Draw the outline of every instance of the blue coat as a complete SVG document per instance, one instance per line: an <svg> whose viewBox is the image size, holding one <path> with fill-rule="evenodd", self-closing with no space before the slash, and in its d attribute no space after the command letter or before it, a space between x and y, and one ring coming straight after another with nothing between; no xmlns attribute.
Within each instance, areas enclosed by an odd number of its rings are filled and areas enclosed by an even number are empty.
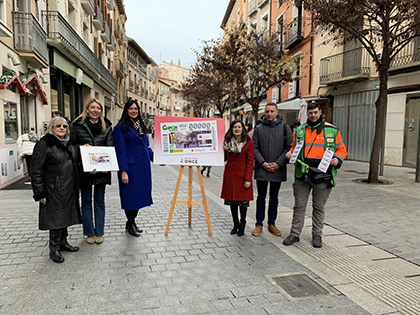
<svg viewBox="0 0 420 315"><path fill-rule="evenodd" d="M128 175L128 184L122 184L120 173L118 177L119 185L119 190L122 210L136 210L153 204L152 197L152 192L151 169L150 163L153 159L153 152L149 146L148 134L144 133L142 138L137 131L131 127L127 126L128 132L123 132L120 128L120 122L114 127L114 142L120 171L127 171Z"/></svg>

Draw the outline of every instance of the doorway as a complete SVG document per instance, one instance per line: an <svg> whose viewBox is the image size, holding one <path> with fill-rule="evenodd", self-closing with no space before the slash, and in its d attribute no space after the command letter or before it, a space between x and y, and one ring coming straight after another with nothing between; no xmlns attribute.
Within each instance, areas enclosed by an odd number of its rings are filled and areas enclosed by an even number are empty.
<svg viewBox="0 0 420 315"><path fill-rule="evenodd" d="M415 167L417 162L418 154L418 146L420 123L420 94L415 94L407 97L406 109L405 114L404 136L403 157L403 165L410 167Z"/></svg>

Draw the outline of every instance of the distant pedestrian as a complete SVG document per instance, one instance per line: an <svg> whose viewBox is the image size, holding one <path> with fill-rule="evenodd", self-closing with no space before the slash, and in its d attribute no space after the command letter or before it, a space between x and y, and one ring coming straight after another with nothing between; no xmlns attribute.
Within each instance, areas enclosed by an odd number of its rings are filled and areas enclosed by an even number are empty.
<svg viewBox="0 0 420 315"><path fill-rule="evenodd" d="M61 111L54 111L53 113L53 117L63 117L66 121L69 126L71 125L71 124L70 120L66 117L65 117Z"/></svg>
<svg viewBox="0 0 420 315"><path fill-rule="evenodd" d="M34 132L34 128L31 128L31 132L23 134L19 136L16 143L17 147L17 153L19 166L23 164L23 160L25 160L29 177L23 184L30 185L31 183L31 161L34 148L36 144L39 140L39 136Z"/></svg>
<svg viewBox="0 0 420 315"><path fill-rule="evenodd" d="M111 172L97 172L94 169L92 172L86 172L82 173L80 186L83 223L83 234L87 236L86 243L91 244L95 243L100 245L104 240L105 212L105 191L106 185L111 185ZM101 102L95 99L92 99L87 102L81 115L72 123L70 136L73 142L79 145L88 146L114 146L112 124L108 119L104 117L104 108Z"/></svg>
<svg viewBox="0 0 420 315"><path fill-rule="evenodd" d="M210 177L210 173L212 166L202 166L201 173L202 176L203 174L207 169L207 173L206 176L209 177Z"/></svg>
<svg viewBox="0 0 420 315"><path fill-rule="evenodd" d="M248 123L247 127L247 131L246 129L248 135L250 138L251 139L252 139L254 131L254 129L252 123Z"/></svg>
<svg viewBox="0 0 420 315"><path fill-rule="evenodd" d="M277 104L270 102L265 107L265 115L261 124L255 127L253 138L255 151L255 177L257 184L258 195L257 199L256 222L252 235L259 236L263 229L263 223L265 216L265 207L268 185L270 183L268 213L268 231L277 236L282 234L275 225L278 209L278 196L281 183L287 180L287 174L286 170L287 162L285 156L289 149L292 138L292 134L288 125L282 122L282 118L278 114Z"/></svg>
<svg viewBox="0 0 420 315"><path fill-rule="evenodd" d="M310 192L312 191L313 200L312 201L312 246L318 248L322 247L322 234L325 212L325 206L332 188L336 186L335 178L338 168L340 168L347 155L347 152L339 130L334 126L324 121L322 116L322 112L318 103L313 102L308 105L307 112L308 119L306 124L299 126L295 132L290 150L286 155L286 159L291 159L293 151L298 143L301 141L305 144L300 151L295 166L295 181L293 185L293 191L295 199L295 204L293 210L293 217L290 235L284 240L283 245L291 245L296 242L300 242L300 236L304 223L306 208ZM324 173L317 169L327 149L332 150L334 154L326 173Z"/></svg>
<svg viewBox="0 0 420 315"><path fill-rule="evenodd" d="M119 167L119 172L118 176L121 207L125 212L127 219L125 228L132 236L139 237L143 230L139 229L135 221L140 209L149 206L153 204L152 195L152 186L151 167L150 165L153 160L153 152L149 145L149 139L147 133L147 129L141 117L139 104L134 100L128 100L124 107L122 115L120 120L114 129L115 146Z"/></svg>
<svg viewBox="0 0 420 315"><path fill-rule="evenodd" d="M60 263L64 262L64 258L59 251L65 251L74 252L79 250L78 247L70 245L67 241L68 232L66 228L72 225L83 223L80 211L79 198L78 175L81 168L80 155L78 147L70 141L69 132L69 126L64 118L60 117L55 117L49 122L46 133L35 146L32 159L32 182L33 196L34 200L39 202L39 230L49 230L49 241L50 257L55 263Z"/></svg>
<svg viewBox="0 0 420 315"><path fill-rule="evenodd" d="M230 206L233 221L234 225L231 234L236 234L240 236L244 235L246 221L247 209L249 205L249 201L253 200L253 195L252 178L254 163L254 143L249 137L246 132L245 126L241 120L234 120L231 124L223 145L225 152L226 163L223 178L221 198L225 199L225 204ZM239 222L238 209L239 207L241 218Z"/></svg>

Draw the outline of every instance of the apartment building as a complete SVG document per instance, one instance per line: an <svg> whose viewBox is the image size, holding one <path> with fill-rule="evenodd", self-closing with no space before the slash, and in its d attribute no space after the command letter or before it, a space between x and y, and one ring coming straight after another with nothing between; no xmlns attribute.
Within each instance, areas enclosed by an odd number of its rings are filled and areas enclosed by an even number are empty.
<svg viewBox="0 0 420 315"><path fill-rule="evenodd" d="M160 116L171 116L171 111L172 111L170 103L170 94L171 84L170 84L168 79L163 79L165 78L158 77L157 80L157 89L158 103L158 107L160 112Z"/></svg>
<svg viewBox="0 0 420 315"><path fill-rule="evenodd" d="M134 39L128 37L127 61L128 77L127 75L128 87L127 96L138 101L143 119L144 119L148 126L152 126L154 123L154 116L158 115L162 115L161 109L159 109L156 82L156 69L157 65L152 58L150 58L147 54Z"/></svg>
<svg viewBox="0 0 420 315"><path fill-rule="evenodd" d="M46 1L26 0L0 1L0 46L4 53L0 58L2 65L2 80L0 86L0 128L0 162L3 168L0 184L0 188L22 177L23 172L16 160L16 140L20 134L28 132L32 129L42 136L46 125L51 118L52 112L58 110L71 120L78 116L87 100L94 97L104 104L106 117L115 122L122 109L122 101L126 99L125 91L118 88L114 66L114 59L116 51L124 55L124 26L126 18L122 0L68 0ZM119 21L121 38L120 47L116 43L112 32L116 17ZM116 103L119 95L121 102Z"/></svg>
<svg viewBox="0 0 420 315"><path fill-rule="evenodd" d="M178 91L180 91L182 82L190 75L190 69L181 66L180 59L176 65L171 61L170 63L164 61L160 66L162 72L159 79L164 82L170 86L169 93L170 116L179 117L188 117L189 115L187 108L188 103L187 100L183 99L182 94Z"/></svg>

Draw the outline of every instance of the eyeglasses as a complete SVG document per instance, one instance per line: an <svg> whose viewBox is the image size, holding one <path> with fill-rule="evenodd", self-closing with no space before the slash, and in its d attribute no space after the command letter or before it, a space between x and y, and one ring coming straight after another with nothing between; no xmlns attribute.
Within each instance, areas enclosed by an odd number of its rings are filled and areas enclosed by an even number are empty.
<svg viewBox="0 0 420 315"><path fill-rule="evenodd" d="M57 128L59 128L64 127L62 128L67 129L69 126L65 124L58 124L54 126Z"/></svg>

